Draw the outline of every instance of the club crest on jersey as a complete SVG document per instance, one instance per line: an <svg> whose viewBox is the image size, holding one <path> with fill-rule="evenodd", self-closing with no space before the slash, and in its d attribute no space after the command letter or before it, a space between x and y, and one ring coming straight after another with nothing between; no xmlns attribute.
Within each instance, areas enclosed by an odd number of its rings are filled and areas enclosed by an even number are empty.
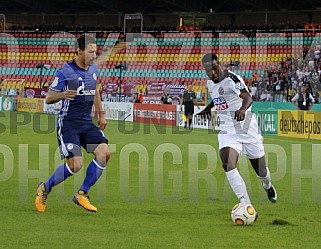
<svg viewBox="0 0 321 249"><path fill-rule="evenodd" d="M235 88L239 90L241 90L245 89L245 84L241 83L243 82L238 82L236 83L235 84Z"/></svg>
<svg viewBox="0 0 321 249"><path fill-rule="evenodd" d="M55 77L53 83L52 81L51 87L56 87L58 85L59 79L58 77Z"/></svg>
<svg viewBox="0 0 321 249"><path fill-rule="evenodd" d="M67 145L67 149L70 150L74 149L73 148L73 144L72 143L68 143Z"/></svg>
<svg viewBox="0 0 321 249"><path fill-rule="evenodd" d="M221 96L222 95L224 94L224 90L223 87L219 87L218 92Z"/></svg>

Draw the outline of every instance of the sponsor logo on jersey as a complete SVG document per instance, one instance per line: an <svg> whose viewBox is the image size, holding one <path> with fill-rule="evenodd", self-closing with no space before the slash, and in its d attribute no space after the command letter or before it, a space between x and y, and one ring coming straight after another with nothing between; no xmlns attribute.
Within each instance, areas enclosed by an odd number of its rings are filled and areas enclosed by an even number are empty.
<svg viewBox="0 0 321 249"><path fill-rule="evenodd" d="M88 95L95 95L95 90L85 90L85 86L83 81L82 84L83 85L80 85L77 89L77 95L81 96Z"/></svg>
<svg viewBox="0 0 321 249"><path fill-rule="evenodd" d="M213 102L216 110L218 111L222 111L223 110L228 109L228 105L225 99L223 98L225 97L221 97L217 98L213 98Z"/></svg>

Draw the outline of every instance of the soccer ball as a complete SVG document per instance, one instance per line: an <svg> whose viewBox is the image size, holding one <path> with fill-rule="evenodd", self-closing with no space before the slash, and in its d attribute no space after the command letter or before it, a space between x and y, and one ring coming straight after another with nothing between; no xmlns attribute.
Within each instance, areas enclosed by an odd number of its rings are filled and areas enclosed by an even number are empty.
<svg viewBox="0 0 321 249"><path fill-rule="evenodd" d="M233 222L238 225L249 225L253 224L257 217L257 214L254 208L251 204L247 204L237 203L233 208L231 212L231 217Z"/></svg>
<svg viewBox="0 0 321 249"><path fill-rule="evenodd" d="M168 98L167 101L168 103L172 103L173 99L172 101L172 98Z"/></svg>

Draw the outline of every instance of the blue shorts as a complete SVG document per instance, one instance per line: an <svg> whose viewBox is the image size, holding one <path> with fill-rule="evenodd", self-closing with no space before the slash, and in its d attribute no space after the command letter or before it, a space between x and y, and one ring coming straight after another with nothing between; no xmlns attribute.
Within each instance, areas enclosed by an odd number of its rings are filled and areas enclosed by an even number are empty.
<svg viewBox="0 0 321 249"><path fill-rule="evenodd" d="M83 147L88 153L92 153L96 148L99 144L104 143L108 144L108 141L103 132L96 126L92 123L78 125L72 124L74 125L66 125L65 123L63 127L58 127L57 132L58 142L62 159L67 158L68 159L77 156L82 156L81 147Z"/></svg>

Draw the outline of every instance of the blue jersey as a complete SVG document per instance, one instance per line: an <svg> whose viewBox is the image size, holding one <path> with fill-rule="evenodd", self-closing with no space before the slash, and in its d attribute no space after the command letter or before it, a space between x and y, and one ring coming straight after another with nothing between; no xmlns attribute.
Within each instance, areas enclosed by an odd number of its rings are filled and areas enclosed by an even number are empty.
<svg viewBox="0 0 321 249"><path fill-rule="evenodd" d="M96 64L92 65L86 70L81 68L77 65L75 61L71 61L63 66L56 72L55 79L50 86L51 90L59 92L66 90L76 90L77 94L73 100L62 100L62 106L59 113L57 123L57 127L61 127L65 123L77 125L90 122L92 121L91 114L97 83L97 78L98 70Z"/></svg>

